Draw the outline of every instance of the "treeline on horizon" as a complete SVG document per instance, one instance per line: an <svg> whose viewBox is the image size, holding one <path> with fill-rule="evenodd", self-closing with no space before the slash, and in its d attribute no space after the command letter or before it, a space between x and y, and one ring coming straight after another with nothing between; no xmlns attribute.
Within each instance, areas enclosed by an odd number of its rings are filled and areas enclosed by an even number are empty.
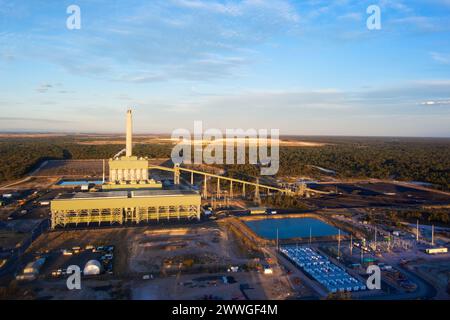
<svg viewBox="0 0 450 320"><path fill-rule="evenodd" d="M0 182L12 180L19 178L31 172L35 169L44 161L49 160L108 159L112 157L125 147L125 145L110 144L98 145L92 145L78 144L79 140L75 138L59 138L22 138L0 139ZM171 145L158 144L152 145L136 144L133 149L135 156L146 156L152 158L170 157Z"/></svg>
<svg viewBox="0 0 450 320"><path fill-rule="evenodd" d="M313 140L320 140L329 144L318 147L280 147L280 168L277 176L295 176L302 175L316 177L322 174L312 165L334 170L338 178L369 178L392 179L409 181L413 180L431 183L444 190L450 190L450 139L414 138L372 138L340 137L332 138L318 137ZM79 144L80 138L70 137L23 138L0 138L0 182L20 178L34 169L44 160L55 159L109 159L122 149L125 145L109 144L95 145ZM146 156L150 158L159 158L170 157L172 146L168 144L136 144L133 149L135 156ZM248 175L253 177L258 174L259 169L252 165L224 165L230 176Z"/></svg>
<svg viewBox="0 0 450 320"><path fill-rule="evenodd" d="M337 176L343 178L372 178L427 182L437 185L446 190L450 190L450 144L448 140L431 142L427 141L393 141L366 143L352 143L333 145L317 148L283 148L280 152L280 169L279 174L283 176L303 174L312 176L317 175L318 170L309 165L313 165L336 171Z"/></svg>

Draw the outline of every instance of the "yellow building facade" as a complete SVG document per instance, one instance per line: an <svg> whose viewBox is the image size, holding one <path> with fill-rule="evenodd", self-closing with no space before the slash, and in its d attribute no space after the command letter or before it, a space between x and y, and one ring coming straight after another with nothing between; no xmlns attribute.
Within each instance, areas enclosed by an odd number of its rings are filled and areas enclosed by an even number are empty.
<svg viewBox="0 0 450 320"><path fill-rule="evenodd" d="M54 199L51 203L51 225L52 229L59 227L86 225L117 224L138 224L144 222L148 223L153 222L176 220L200 220L201 206L201 197L197 192L184 190L136 190L134 191L117 191L86 193L63 194Z"/></svg>

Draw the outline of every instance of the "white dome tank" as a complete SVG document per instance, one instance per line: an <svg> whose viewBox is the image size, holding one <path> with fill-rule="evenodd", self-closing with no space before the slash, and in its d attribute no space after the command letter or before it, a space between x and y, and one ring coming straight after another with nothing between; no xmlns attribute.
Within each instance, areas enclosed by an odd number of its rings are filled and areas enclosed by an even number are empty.
<svg viewBox="0 0 450 320"><path fill-rule="evenodd" d="M96 260L91 260L87 262L84 268L83 275L87 276L94 275L98 275L102 273L103 269L103 268L100 262Z"/></svg>

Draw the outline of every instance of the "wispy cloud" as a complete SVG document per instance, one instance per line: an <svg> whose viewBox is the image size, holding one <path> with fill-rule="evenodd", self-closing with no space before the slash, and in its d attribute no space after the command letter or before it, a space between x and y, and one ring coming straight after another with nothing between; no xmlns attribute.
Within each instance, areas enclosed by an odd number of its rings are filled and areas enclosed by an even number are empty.
<svg viewBox="0 0 450 320"><path fill-rule="evenodd" d="M381 86L374 88L364 88L360 90L342 90L334 88L320 88L312 90L262 90L242 91L234 94L210 96L212 95L201 96L191 103L194 110L212 111L225 110L232 112L239 112L244 109L256 112L268 112L272 111L287 115L295 115L303 112L306 115L332 115L339 116L355 114L367 115L371 114L402 113L421 112L421 109L413 109L418 105L448 105L450 99L443 99L450 91L450 81L444 80L422 80L405 82L394 86ZM190 107L183 102L183 110Z"/></svg>
<svg viewBox="0 0 450 320"><path fill-rule="evenodd" d="M422 102L421 105L428 106L450 106L450 99L446 100L430 100Z"/></svg>
<svg viewBox="0 0 450 320"><path fill-rule="evenodd" d="M41 94L51 92L61 94L65 94L74 93L74 91L73 90L69 90L62 88L64 87L62 83L56 82L58 83L42 83L37 86L36 91L37 92Z"/></svg>
<svg viewBox="0 0 450 320"><path fill-rule="evenodd" d="M252 47L270 40L278 34L287 32L296 27L300 18L295 7L287 0L275 0L269 1L259 0L229 1L225 3L217 1L183 0L155 0L136 7L122 5L118 11L111 10L110 14L84 24L80 32L69 32L63 29L59 32L51 34L30 32L8 40L8 44L14 46L25 56L32 51L35 57L60 65L69 73L103 79L141 83L174 80L189 80L196 81L202 78L207 81L224 78L232 75L238 77L242 68L255 59Z"/></svg>
<svg viewBox="0 0 450 320"><path fill-rule="evenodd" d="M439 63L444 64L450 64L450 54L445 54L437 52L430 52L430 55L433 60Z"/></svg>
<svg viewBox="0 0 450 320"><path fill-rule="evenodd" d="M357 21L361 21L363 17L362 13L360 12L351 12L349 13L348 13L341 15L336 18L339 20L346 20Z"/></svg>
<svg viewBox="0 0 450 320"><path fill-rule="evenodd" d="M235 77L239 75L239 71L242 67L251 63L248 59L237 56L223 56L215 54L205 54L202 58L196 59L182 64L166 65L160 67L159 70L147 71L143 70L131 72L127 72L121 75L117 80L135 83L148 83L166 81L174 79L179 79L193 81L204 81L221 78L231 77Z"/></svg>
<svg viewBox="0 0 450 320"><path fill-rule="evenodd" d="M413 9L403 1L401 0L382 0L378 2L382 9L391 10L391 9L404 13L409 13L413 12Z"/></svg>
<svg viewBox="0 0 450 320"><path fill-rule="evenodd" d="M435 5L438 5L446 7L450 7L450 0L427 0L427 4L428 3Z"/></svg>
<svg viewBox="0 0 450 320"><path fill-rule="evenodd" d="M189 0L170 0L175 4L181 7L198 10L202 10L213 13L217 13L236 17L247 15L252 11L256 14L261 13L267 14L267 12L272 12L273 17L277 16L287 21L294 22L298 22L300 18L293 5L291 5L288 1L280 0L273 0L269 1L259 0L248 0L223 3L212 0L213 1Z"/></svg>
<svg viewBox="0 0 450 320"><path fill-rule="evenodd" d="M36 91L40 93L44 93L49 91L49 89L53 88L53 85L48 83L42 83L44 84L40 84L36 89Z"/></svg>
<svg viewBox="0 0 450 320"><path fill-rule="evenodd" d="M99 115L120 121L124 104L142 105L142 114L149 110L148 119L158 118L162 128L174 120L173 113L182 113L181 122L191 117L208 117L223 124L235 124L237 114L247 113L242 118L244 126L250 117L256 125L274 121L295 130L303 119L316 132L323 130L322 118L329 118L326 128L330 131L355 127L364 132L369 117L389 121L390 117L409 117L414 114L442 124L449 118L449 108L443 107L449 99L450 83L446 80L427 80L404 83L404 79L439 79L447 76L445 72L450 60L448 37L450 33L448 0L301 0L130 0L126 2L105 0L76 0L82 11L82 29L70 31L65 28L65 6L52 1L24 1L0 0L0 66L2 94L0 106L4 115L19 117L23 115L50 118L61 109L61 118L75 118L81 126L91 121L93 129L97 128ZM382 30L371 31L366 28L367 5L378 4L382 10ZM410 126L412 132L423 123L419 120ZM58 94L78 93L65 100ZM335 126L334 117L346 120ZM387 124L379 123L379 128L389 128Z"/></svg>

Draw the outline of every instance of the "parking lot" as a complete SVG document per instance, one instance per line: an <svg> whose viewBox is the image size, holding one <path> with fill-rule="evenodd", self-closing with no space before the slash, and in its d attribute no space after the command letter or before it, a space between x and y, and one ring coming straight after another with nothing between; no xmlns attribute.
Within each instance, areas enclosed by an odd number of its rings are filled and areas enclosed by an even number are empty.
<svg viewBox="0 0 450 320"><path fill-rule="evenodd" d="M79 266L82 272L89 261L96 260L102 265L101 274L113 274L114 246L99 246L97 247L90 245L83 247L77 246L70 248L52 251L43 255L47 257L47 260L42 270L43 277L48 278L52 278L65 277L67 274L67 268L72 265Z"/></svg>

